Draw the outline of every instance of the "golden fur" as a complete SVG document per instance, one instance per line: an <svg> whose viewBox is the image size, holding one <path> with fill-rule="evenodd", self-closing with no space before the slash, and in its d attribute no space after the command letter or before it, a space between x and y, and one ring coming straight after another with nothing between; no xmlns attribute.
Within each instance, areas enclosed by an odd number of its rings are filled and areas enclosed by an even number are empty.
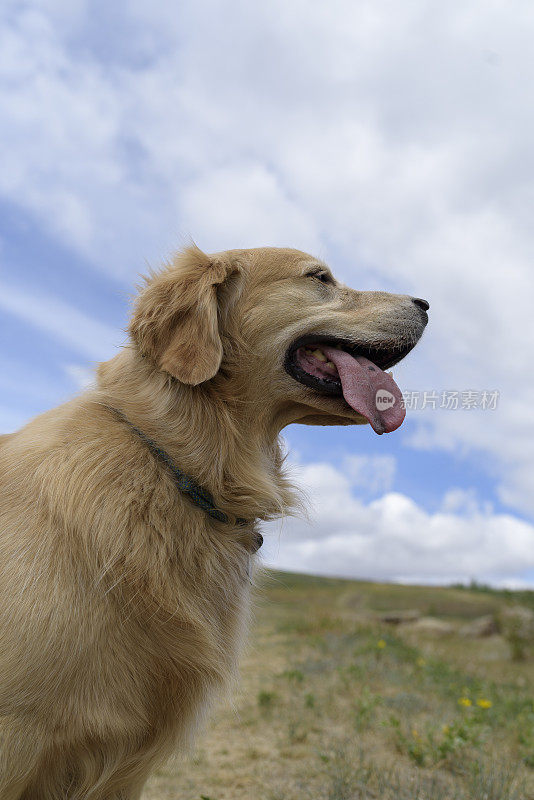
<svg viewBox="0 0 534 800"><path fill-rule="evenodd" d="M378 292L356 292L338 283L326 287L307 272L321 263L300 251L269 248L208 255L191 246L158 273L150 276L136 300L129 328L131 342L111 360L99 366L96 386L0 440L0 800L135 800L152 768L174 750L187 745L217 693L234 677L247 614L252 529L215 522L178 492L167 469L109 406L118 409L169 454L181 468L214 494L217 505L230 516L259 520L291 512L296 498L283 470L278 434L287 423L352 424L365 422L340 399L323 396L294 381L283 368L284 352L297 336L314 331L377 342L416 338L421 334L410 298Z"/></svg>

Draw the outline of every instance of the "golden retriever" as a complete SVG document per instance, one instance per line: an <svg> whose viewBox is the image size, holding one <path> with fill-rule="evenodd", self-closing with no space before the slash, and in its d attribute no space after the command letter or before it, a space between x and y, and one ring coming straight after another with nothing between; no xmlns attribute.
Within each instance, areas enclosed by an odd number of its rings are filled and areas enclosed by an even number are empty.
<svg viewBox="0 0 534 800"><path fill-rule="evenodd" d="M135 800L155 764L189 742L215 696L234 676L247 615L250 563L261 541L255 522L291 512L296 494L284 471L278 435L287 424L351 425L370 421L378 434L398 427L404 415L400 393L385 369L400 360L418 342L427 321L427 301L405 296L352 290L336 280L324 262L292 249L265 248L206 255L193 245L180 253L158 273L149 275L135 303L129 327L130 341L113 359L99 365L96 386L0 440L0 797L4 800ZM196 500L178 488L173 463L195 487Z"/></svg>

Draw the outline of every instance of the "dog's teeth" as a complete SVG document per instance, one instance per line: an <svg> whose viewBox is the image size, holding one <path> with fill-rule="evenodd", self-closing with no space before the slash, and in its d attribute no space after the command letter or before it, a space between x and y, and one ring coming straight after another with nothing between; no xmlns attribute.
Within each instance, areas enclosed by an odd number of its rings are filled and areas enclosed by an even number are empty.
<svg viewBox="0 0 534 800"><path fill-rule="evenodd" d="M335 368L335 366L333 362L331 361L326 361L325 366L331 368Z"/></svg>
<svg viewBox="0 0 534 800"><path fill-rule="evenodd" d="M318 349L317 349L313 351L312 355L316 358L321 361L326 362L326 357L322 351Z"/></svg>

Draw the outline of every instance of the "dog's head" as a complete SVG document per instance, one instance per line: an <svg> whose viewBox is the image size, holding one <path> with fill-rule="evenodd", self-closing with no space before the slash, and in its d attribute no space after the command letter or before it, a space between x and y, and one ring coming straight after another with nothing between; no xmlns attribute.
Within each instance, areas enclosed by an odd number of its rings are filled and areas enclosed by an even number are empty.
<svg viewBox="0 0 534 800"><path fill-rule="evenodd" d="M400 391L386 370L400 361L417 343L427 323L428 302L417 298L380 292L353 290L337 281L326 264L300 251L278 248L229 251L209 256L192 246L180 254L164 271L151 276L137 299L129 329L134 343L141 354L182 383L201 386L233 385L243 401L252 401L284 425L294 421L310 424L359 424L369 421L378 433L393 430L404 420Z"/></svg>

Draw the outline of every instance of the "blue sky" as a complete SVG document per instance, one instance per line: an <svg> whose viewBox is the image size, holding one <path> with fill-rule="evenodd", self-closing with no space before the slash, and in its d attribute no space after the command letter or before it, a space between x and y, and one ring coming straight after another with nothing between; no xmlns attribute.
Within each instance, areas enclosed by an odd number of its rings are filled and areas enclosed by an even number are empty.
<svg viewBox="0 0 534 800"><path fill-rule="evenodd" d="M293 426L286 431L291 463L310 496L311 522L288 520L267 526L266 560L290 568L384 579L440 582L475 578L501 585L534 585L534 418L534 378L527 372L534 331L532 321L534 239L528 211L534 173L531 39L534 14L522 1L506 5L415 2L404 8L387 2L371 4L337 0L327 8L311 2L274 3L267 8L215 2L152 3L149 10L138 1L54 3L6 3L0 13L0 144L7 157L0 178L0 330L2 335L0 431L13 431L31 416L64 400L86 384L93 364L110 357L124 340L129 298L140 273L159 262L190 236L206 251L262 245L297 246L326 259L337 276L356 288L381 288L429 298L432 320L421 344L394 373L403 391L499 390L497 410L412 410L398 432L378 438L370 428L328 429Z"/></svg>

